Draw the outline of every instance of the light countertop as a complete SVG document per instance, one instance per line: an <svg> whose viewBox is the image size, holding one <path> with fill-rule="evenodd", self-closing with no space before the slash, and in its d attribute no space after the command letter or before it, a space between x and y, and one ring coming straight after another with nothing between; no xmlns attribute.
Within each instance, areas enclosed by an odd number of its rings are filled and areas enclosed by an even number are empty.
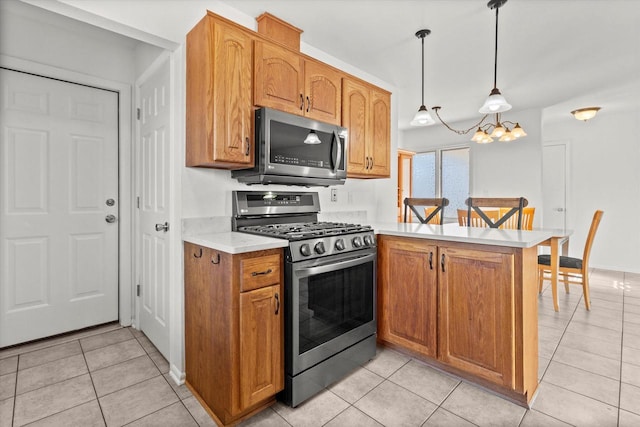
<svg viewBox="0 0 640 427"><path fill-rule="evenodd" d="M375 223L371 225L377 234L438 240L444 241L491 245L522 248L533 247L553 236L552 231L539 230L535 231L466 227L462 227L456 224L435 225L412 223Z"/></svg>
<svg viewBox="0 0 640 427"><path fill-rule="evenodd" d="M254 235L245 233L235 232L219 232L217 233L211 233L188 235L183 236L183 241L199 245L232 254L236 254L278 248L287 247L289 242L286 240Z"/></svg>

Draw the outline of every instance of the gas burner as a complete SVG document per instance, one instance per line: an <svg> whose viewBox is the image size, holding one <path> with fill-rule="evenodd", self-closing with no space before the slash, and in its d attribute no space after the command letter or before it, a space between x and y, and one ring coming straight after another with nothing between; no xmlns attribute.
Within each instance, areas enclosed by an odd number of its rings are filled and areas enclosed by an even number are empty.
<svg viewBox="0 0 640 427"><path fill-rule="evenodd" d="M273 237L284 238L292 241L327 236L334 236L359 232L370 231L372 227L355 224L332 222L312 222L310 223L269 224L267 225L249 226L239 227L238 231L271 236Z"/></svg>

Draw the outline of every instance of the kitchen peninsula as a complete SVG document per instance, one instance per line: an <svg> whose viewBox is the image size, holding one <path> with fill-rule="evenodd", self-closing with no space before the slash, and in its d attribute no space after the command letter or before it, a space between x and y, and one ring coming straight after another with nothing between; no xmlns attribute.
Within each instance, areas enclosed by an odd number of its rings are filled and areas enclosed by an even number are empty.
<svg viewBox="0 0 640 427"><path fill-rule="evenodd" d="M407 223L373 225L378 237L378 342L408 353L434 366L486 387L524 406L529 406L537 388L538 353L537 298L537 245L551 237L545 232L460 227L451 223L445 226Z"/></svg>

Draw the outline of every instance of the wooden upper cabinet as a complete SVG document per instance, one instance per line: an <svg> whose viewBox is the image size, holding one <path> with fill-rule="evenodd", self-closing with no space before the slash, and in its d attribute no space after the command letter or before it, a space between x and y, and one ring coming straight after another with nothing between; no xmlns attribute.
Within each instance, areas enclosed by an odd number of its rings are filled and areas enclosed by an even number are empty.
<svg viewBox="0 0 640 427"><path fill-rule="evenodd" d="M381 279L378 283L378 336L381 340L398 345L434 359L437 357L437 306L438 302L437 247L423 240L392 237L393 236L379 236L379 275Z"/></svg>
<svg viewBox="0 0 640 427"><path fill-rule="evenodd" d="M324 64L315 61L305 60L305 115L324 122L341 125L341 94L342 74L334 69Z"/></svg>
<svg viewBox="0 0 640 427"><path fill-rule="evenodd" d="M304 61L298 54L277 45L261 41L255 41L254 71L254 105L267 107L295 114L301 115L304 107L304 97L302 92L304 67Z"/></svg>
<svg viewBox="0 0 640 427"><path fill-rule="evenodd" d="M447 364L486 379L492 382L512 389L515 384L515 374L514 362L515 358L514 289L514 254L445 247L440 247L440 256L444 258L443 269L440 273L440 359Z"/></svg>
<svg viewBox="0 0 640 427"><path fill-rule="evenodd" d="M339 125L341 121L341 86L342 74L329 66L316 61L306 59L297 53L275 44L261 41L255 41L254 70L254 105L272 108L282 111L305 116L325 122Z"/></svg>
<svg viewBox="0 0 640 427"><path fill-rule="evenodd" d="M230 24L223 22L208 13L187 35L186 146L186 165L235 169L251 167L254 163L254 152L252 148L253 132L252 75L252 37L250 33Z"/></svg>
<svg viewBox="0 0 640 427"><path fill-rule="evenodd" d="M342 105L342 126L348 128L348 163L347 167L348 177L364 178L383 177L390 177L390 94L371 85L345 78L343 82Z"/></svg>

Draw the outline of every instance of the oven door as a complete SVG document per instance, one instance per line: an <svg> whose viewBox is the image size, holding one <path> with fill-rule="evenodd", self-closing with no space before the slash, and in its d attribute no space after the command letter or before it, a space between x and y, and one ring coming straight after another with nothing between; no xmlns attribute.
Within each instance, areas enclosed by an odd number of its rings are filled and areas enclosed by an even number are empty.
<svg viewBox="0 0 640 427"><path fill-rule="evenodd" d="M315 260L292 263L287 263L285 296L287 304L285 310L285 367L288 374L293 376L307 369L370 336L376 333L376 248L370 248L355 253L336 255Z"/></svg>

